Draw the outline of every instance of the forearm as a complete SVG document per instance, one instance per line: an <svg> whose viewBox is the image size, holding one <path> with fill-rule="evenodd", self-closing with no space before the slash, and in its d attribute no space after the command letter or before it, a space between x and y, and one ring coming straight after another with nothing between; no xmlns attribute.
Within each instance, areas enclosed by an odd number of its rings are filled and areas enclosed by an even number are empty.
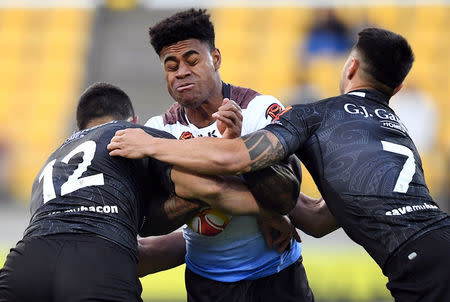
<svg viewBox="0 0 450 302"><path fill-rule="evenodd" d="M314 199L300 192L300 196L296 206L289 215L290 218L295 227L312 236L318 238L326 235L340 227L338 223L327 207L323 199Z"/></svg>
<svg viewBox="0 0 450 302"><path fill-rule="evenodd" d="M175 187L175 191L178 196L189 199L195 198L219 210L231 215L257 215L259 212L259 207L255 199L247 187L239 177L233 176L209 176L189 173L174 166L171 173L171 177Z"/></svg>
<svg viewBox="0 0 450 302"><path fill-rule="evenodd" d="M138 243L139 257L138 272L138 276L141 277L164 270L172 268L182 264L185 262L185 256L186 252L185 243L182 232L178 231L167 235L144 238L140 239Z"/></svg>
<svg viewBox="0 0 450 302"><path fill-rule="evenodd" d="M145 153L146 155L171 164L182 167L196 173L209 174L238 174L250 170L250 158L244 143L241 138L231 139L221 139L205 137L201 137L187 141L178 140L158 139L155 138L155 143L149 144Z"/></svg>
<svg viewBox="0 0 450 302"><path fill-rule="evenodd" d="M125 129L117 131L107 147L111 156L120 156L135 159L146 157L152 157L187 169L196 173L217 175L238 174L265 168L285 158L285 150L276 136L267 130L260 130L242 137L233 139L220 139L203 137L190 140L176 140L157 138L151 136L141 129Z"/></svg>
<svg viewBox="0 0 450 302"><path fill-rule="evenodd" d="M177 229L183 225L203 206L200 202L185 199L174 195L161 202L156 197L149 206L149 209L146 214L146 221L139 233L142 237L167 234Z"/></svg>

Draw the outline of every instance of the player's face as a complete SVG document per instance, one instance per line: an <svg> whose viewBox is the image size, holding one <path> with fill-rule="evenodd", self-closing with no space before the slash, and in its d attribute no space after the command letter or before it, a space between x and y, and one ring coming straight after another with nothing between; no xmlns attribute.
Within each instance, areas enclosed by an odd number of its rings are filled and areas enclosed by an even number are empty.
<svg viewBox="0 0 450 302"><path fill-rule="evenodd" d="M191 108L196 108L211 97L219 85L220 79L218 71L221 59L220 52L216 49L211 52L208 45L196 39L187 39L163 48L160 57L164 69L168 92L180 105Z"/></svg>

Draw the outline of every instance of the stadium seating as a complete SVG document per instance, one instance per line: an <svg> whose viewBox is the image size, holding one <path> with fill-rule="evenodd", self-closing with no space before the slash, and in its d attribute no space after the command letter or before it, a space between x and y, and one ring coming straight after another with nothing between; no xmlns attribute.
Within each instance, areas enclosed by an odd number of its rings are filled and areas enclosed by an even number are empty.
<svg viewBox="0 0 450 302"><path fill-rule="evenodd" d="M80 90L85 66L92 12L81 9L25 9L0 9L0 61L2 67L0 73L0 129L11 148L12 174L13 192L18 199L28 200L32 181L48 154L59 144L73 125L67 122L72 120L73 108Z"/></svg>
<svg viewBox="0 0 450 302"><path fill-rule="evenodd" d="M212 15L216 25L217 42L223 54L223 67L220 72L224 80L243 86L251 87L261 92L278 96L285 104L289 104L287 89L296 85L296 80L300 78L317 86L323 98L338 94L338 83L344 58L335 58L325 57L316 59L305 68L299 51L308 29L314 20L315 9L310 7L254 8L239 8L213 9ZM337 15L356 32L363 27L373 25L401 33L409 40L415 52L416 61L410 76L415 78L421 89L430 95L440 109L438 137L436 148L432 154L424 154L424 168L428 184L435 199L443 195L441 191L447 180L444 172L450 153L450 120L444 115L450 111L448 99L450 92L450 77L447 71L450 67L450 58L448 54L450 47L450 11L447 6L402 6L377 6L370 7L336 7ZM301 188L307 193L317 194L314 184L307 175Z"/></svg>

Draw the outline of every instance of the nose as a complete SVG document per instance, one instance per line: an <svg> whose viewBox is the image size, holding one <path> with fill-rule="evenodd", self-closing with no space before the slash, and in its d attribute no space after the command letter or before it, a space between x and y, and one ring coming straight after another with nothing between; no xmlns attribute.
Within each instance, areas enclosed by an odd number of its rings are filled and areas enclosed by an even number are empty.
<svg viewBox="0 0 450 302"><path fill-rule="evenodd" d="M176 76L178 79L182 79L190 75L191 73L191 71L188 65L181 62L177 70Z"/></svg>

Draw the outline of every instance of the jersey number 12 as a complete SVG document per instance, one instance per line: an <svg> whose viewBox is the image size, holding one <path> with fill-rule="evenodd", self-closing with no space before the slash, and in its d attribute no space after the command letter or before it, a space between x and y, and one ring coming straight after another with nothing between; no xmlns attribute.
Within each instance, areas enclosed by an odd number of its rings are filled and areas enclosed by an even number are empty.
<svg viewBox="0 0 450 302"><path fill-rule="evenodd" d="M65 195L85 187L104 184L104 180L103 173L96 174L91 176L81 177L91 163L94 157L96 149L96 143L93 141L86 141L74 149L61 160L62 163L68 164L69 160L77 154L81 152L83 153L82 161L68 178L68 179L61 187L61 196ZM53 180L53 167L56 161L56 158L47 164L42 171L39 177L39 183L43 178L43 202L45 203L57 197L56 196Z"/></svg>

